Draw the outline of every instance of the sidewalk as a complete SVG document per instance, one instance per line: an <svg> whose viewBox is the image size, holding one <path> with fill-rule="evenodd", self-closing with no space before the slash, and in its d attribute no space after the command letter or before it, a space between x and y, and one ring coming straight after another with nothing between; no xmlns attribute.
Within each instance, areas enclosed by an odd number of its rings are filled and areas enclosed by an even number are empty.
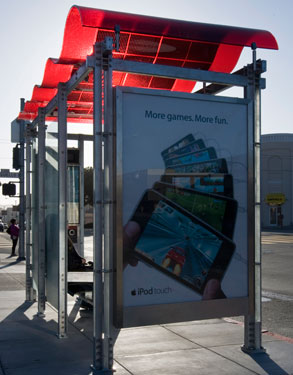
<svg viewBox="0 0 293 375"><path fill-rule="evenodd" d="M263 345L266 349L266 353L248 355L242 352L240 348L243 343L243 325L228 319L215 319L210 320L125 329L120 332L114 348L114 366L117 375L182 375L205 375L212 374L243 375L254 374L293 375L293 340L286 341L281 337L270 334L263 334ZM37 303L25 302L25 262L16 262L14 258L9 258L11 244L8 235L0 232L0 375L91 375L90 365L92 361L92 313L85 314L74 299L70 300L68 311L70 323L68 328L68 338L60 339L56 338L57 326L57 312L48 306L45 318L37 317Z"/></svg>

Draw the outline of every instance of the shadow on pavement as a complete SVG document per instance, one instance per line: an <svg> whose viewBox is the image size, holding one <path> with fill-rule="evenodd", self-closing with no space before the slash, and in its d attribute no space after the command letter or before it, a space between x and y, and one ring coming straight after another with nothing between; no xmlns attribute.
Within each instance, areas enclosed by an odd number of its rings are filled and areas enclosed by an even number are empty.
<svg viewBox="0 0 293 375"><path fill-rule="evenodd" d="M68 338L64 338L60 339L57 337L58 325L55 319L49 318L56 313L51 311L44 317L34 314L37 310L34 302L24 302L14 309L10 314L3 318L0 324L1 337L0 342L0 373L9 374L15 374L19 375L30 374L52 374L56 375L73 374L88 375L92 361L92 343L84 336L78 335L76 328L69 329Z"/></svg>
<svg viewBox="0 0 293 375"><path fill-rule="evenodd" d="M10 263L3 266L0 266L0 270L3 269L10 267L19 263L23 260L21 259L16 259L16 260ZM9 256L8 258L10 258Z"/></svg>
<svg viewBox="0 0 293 375"><path fill-rule="evenodd" d="M271 359L269 354L265 353L259 353L255 354L247 354L267 373L265 374L274 375L291 375L286 371L281 368L275 361Z"/></svg>

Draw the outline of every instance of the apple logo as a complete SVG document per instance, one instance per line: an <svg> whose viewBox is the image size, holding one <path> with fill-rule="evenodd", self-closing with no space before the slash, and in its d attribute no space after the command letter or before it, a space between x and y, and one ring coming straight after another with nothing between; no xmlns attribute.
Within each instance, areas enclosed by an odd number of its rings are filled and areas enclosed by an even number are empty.
<svg viewBox="0 0 293 375"><path fill-rule="evenodd" d="M131 295L134 296L136 295L136 290L134 288L131 292Z"/></svg>

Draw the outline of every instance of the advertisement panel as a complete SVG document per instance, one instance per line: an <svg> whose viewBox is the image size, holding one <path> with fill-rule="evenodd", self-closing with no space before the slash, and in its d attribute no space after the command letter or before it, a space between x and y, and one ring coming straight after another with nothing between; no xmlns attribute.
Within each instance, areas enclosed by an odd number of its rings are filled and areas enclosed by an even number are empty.
<svg viewBox="0 0 293 375"><path fill-rule="evenodd" d="M248 150L247 137L249 106L248 100L137 89L116 88L117 176L117 286L116 301L118 325L127 326L167 322L233 314L236 310L243 314L247 304L248 290L247 193L248 178L247 167ZM212 305L215 311L209 311ZM166 311L168 317L162 317Z"/></svg>

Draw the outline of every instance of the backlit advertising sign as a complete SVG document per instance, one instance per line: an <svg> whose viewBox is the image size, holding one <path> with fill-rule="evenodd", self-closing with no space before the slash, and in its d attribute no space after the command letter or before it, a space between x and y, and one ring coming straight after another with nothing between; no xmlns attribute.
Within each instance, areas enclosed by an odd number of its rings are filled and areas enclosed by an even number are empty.
<svg viewBox="0 0 293 375"><path fill-rule="evenodd" d="M116 88L117 171L117 244L116 248L117 270L116 290L117 326L129 326L162 323L225 316L244 313L247 307L248 295L247 193L248 179L247 167L248 149L248 126L251 108L248 100L223 97L218 97L126 88Z"/></svg>

